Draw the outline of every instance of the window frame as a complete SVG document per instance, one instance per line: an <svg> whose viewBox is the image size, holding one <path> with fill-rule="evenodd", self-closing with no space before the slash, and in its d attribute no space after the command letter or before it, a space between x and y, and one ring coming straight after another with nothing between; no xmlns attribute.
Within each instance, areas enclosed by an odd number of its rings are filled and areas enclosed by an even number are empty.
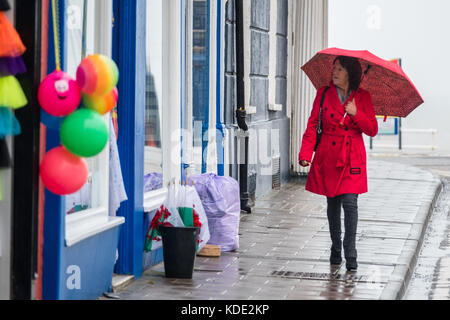
<svg viewBox="0 0 450 320"><path fill-rule="evenodd" d="M99 163L100 170L98 172L99 180L98 188L102 192L96 192L93 187L91 194L91 198L98 197L98 206L67 215L65 207L63 213L65 216L65 245L69 247L79 242L92 236L115 227L125 222L124 217L109 217L109 140L108 138L108 143L100 154L96 156ZM112 15L113 9L111 1L95 1L94 23L95 33L94 49L95 53L99 53L111 57L112 53ZM103 119L107 122L108 127L110 127L110 114L106 114ZM64 27L68 21L64 19Z"/></svg>
<svg viewBox="0 0 450 320"><path fill-rule="evenodd" d="M181 82L184 76L184 71L182 67L183 52L181 46L184 28L182 21L182 16L184 13L184 0L178 0L168 1L162 0L162 13L163 17L162 30L162 58L162 91L161 102L162 106L170 106L162 109L161 134L161 148L163 160L163 187L159 189L144 192L143 196L144 212L149 212L158 208L164 201L168 191L167 186L169 182L177 182L181 181L181 117L182 99L181 101L183 87Z"/></svg>
<svg viewBox="0 0 450 320"><path fill-rule="evenodd" d="M193 47L193 21L194 19L193 0L186 0L187 4L185 37L186 35L186 79L185 114L183 120L185 130L187 130L189 139L183 142L183 161L188 165L186 171L186 176L195 172L202 171L203 164L207 172L213 172L219 174L224 174L224 167L226 163L224 147L227 141L226 135L222 138L218 135L225 135L223 122L224 114L224 77L225 51L225 17L224 19L226 1L204 0L209 2L209 22L208 26L209 30L209 73L208 82L209 88L208 97L209 107L207 120L208 132L201 138L207 142L206 148L202 148L202 156L206 151L206 163L195 163L196 159L194 144L193 105L193 75L192 71Z"/></svg>

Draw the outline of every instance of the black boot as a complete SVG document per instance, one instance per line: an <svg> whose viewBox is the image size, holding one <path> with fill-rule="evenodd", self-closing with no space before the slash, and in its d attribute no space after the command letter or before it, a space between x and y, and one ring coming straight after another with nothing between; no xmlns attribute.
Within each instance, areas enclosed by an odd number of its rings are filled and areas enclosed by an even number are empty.
<svg viewBox="0 0 450 320"><path fill-rule="evenodd" d="M358 266L356 258L350 258L346 259L346 265L347 271L356 271L358 267Z"/></svg>
<svg viewBox="0 0 450 320"><path fill-rule="evenodd" d="M341 252L339 252L331 248L330 263L330 264L335 265L340 265L342 262Z"/></svg>

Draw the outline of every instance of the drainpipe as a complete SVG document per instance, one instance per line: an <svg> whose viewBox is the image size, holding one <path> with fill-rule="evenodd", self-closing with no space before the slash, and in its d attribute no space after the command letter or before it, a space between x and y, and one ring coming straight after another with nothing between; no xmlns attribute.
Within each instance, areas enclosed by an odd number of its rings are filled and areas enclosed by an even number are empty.
<svg viewBox="0 0 450 320"><path fill-rule="evenodd" d="M248 127L246 123L245 98L244 67L244 23L243 0L235 0L236 28L235 46L236 50L236 71L237 93L237 97L236 118L239 129L243 131L242 134L245 138L245 160L243 164L239 162L239 178L240 188L241 210L251 214L251 209L248 203L249 199L248 188L248 145L249 141L248 132Z"/></svg>

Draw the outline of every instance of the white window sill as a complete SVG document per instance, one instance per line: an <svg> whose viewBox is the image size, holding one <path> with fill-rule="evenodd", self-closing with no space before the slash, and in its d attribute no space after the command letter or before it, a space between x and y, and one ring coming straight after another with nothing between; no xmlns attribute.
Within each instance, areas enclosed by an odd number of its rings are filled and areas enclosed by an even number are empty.
<svg viewBox="0 0 450 320"><path fill-rule="evenodd" d="M272 111L282 111L283 107L283 105L281 104L269 104L269 110Z"/></svg>
<svg viewBox="0 0 450 320"><path fill-rule="evenodd" d="M66 216L66 234L65 238L66 246L69 247L90 237L118 226L124 223L126 218L122 217L112 217L108 215L106 208L100 207L99 208L89 209L82 212Z"/></svg>
<svg viewBox="0 0 450 320"><path fill-rule="evenodd" d="M144 212L149 212L159 208L163 203L166 197L168 190L167 188L162 188L160 189L148 192L144 194L144 202L143 200L144 208Z"/></svg>

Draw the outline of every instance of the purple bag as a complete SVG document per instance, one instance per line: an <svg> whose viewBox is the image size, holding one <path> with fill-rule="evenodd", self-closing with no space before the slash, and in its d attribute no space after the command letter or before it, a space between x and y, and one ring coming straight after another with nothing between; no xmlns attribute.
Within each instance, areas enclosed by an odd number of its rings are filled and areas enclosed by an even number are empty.
<svg viewBox="0 0 450 320"><path fill-rule="evenodd" d="M239 229L240 211L240 195L239 184L235 179L228 177L218 176L212 173L191 176L187 178L188 184L193 183L202 202L208 221L210 236L208 243L221 246L221 252L233 251L239 248L239 237L238 233Z"/></svg>
<svg viewBox="0 0 450 320"><path fill-rule="evenodd" d="M162 184L163 180L162 177L162 173L153 172L148 174L144 176L144 192L148 192L154 190L156 190L162 188Z"/></svg>

